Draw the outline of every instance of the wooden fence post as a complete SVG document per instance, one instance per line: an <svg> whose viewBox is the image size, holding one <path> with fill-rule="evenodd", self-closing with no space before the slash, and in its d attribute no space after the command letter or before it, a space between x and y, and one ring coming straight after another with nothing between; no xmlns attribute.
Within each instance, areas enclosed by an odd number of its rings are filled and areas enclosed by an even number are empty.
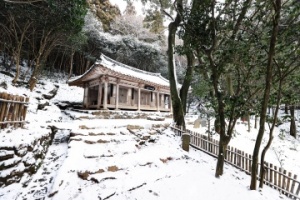
<svg viewBox="0 0 300 200"><path fill-rule="evenodd" d="M190 139L190 134L187 132L183 133L182 134L182 146L183 150L188 151L189 151Z"/></svg>

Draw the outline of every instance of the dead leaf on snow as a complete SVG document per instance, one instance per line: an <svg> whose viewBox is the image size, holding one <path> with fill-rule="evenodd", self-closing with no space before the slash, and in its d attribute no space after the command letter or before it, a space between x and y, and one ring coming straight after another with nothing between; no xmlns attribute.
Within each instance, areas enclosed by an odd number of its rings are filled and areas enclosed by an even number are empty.
<svg viewBox="0 0 300 200"><path fill-rule="evenodd" d="M93 129L95 128L91 128L84 125L80 125L79 128L82 129Z"/></svg>
<svg viewBox="0 0 300 200"><path fill-rule="evenodd" d="M85 143L90 144L95 144L97 142L94 141L84 140Z"/></svg>
<svg viewBox="0 0 300 200"><path fill-rule="evenodd" d="M87 179L89 176L89 172L87 171L83 172L77 172L78 177L84 180L88 180Z"/></svg>
<svg viewBox="0 0 300 200"><path fill-rule="evenodd" d="M100 139L96 142L99 143L109 143L109 141Z"/></svg>
<svg viewBox="0 0 300 200"><path fill-rule="evenodd" d="M101 169L99 169L99 170L94 173L94 174L101 173L105 172L105 170Z"/></svg>
<svg viewBox="0 0 300 200"><path fill-rule="evenodd" d="M116 166L109 166L108 169L108 171L113 172L119 171L120 169Z"/></svg>

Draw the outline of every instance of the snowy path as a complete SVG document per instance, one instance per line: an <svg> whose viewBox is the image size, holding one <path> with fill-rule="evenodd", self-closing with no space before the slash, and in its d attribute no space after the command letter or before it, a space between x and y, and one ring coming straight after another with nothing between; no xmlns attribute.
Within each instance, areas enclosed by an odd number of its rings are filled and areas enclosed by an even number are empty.
<svg viewBox="0 0 300 200"><path fill-rule="evenodd" d="M59 170L66 158L67 157L68 145L67 143L60 143L58 144L54 144L50 145L47 153L42 164L37 172L32 178L28 185L19 195L17 199L17 200L32 199L45 199L49 194L49 190L50 192Z"/></svg>
<svg viewBox="0 0 300 200"><path fill-rule="evenodd" d="M113 200L149 200L153 199L166 200L170 199L183 200L211 199L252 200L283 200L288 198L279 194L276 190L266 187L261 191L249 191L250 176L226 164L225 173L219 180L214 177L214 172L216 163L215 159L199 151L192 149L188 153L183 151L180 146L181 142L179 137L162 125L154 125L146 120L123 120L122 123L118 120L98 120L83 120L77 123L70 123L67 128L72 127L70 140L68 144L51 145L42 166L26 188L16 187L10 187L10 193L20 193L17 198L9 198L13 196L2 196L3 200L22 200L26 199L61 200L102 200L106 199ZM125 124L132 124L126 127Z"/></svg>

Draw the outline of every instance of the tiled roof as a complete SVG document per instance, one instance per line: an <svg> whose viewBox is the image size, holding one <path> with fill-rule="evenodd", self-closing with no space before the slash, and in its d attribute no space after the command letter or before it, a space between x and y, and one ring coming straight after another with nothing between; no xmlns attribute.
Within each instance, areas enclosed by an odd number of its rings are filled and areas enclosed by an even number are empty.
<svg viewBox="0 0 300 200"><path fill-rule="evenodd" d="M160 73L154 73L141 70L121 63L110 58L102 54L99 60L97 60L95 64L86 72L82 75L69 80L69 85L76 85L82 81L86 81L87 76L89 80L101 75L102 74L101 70L96 69L102 67L106 68L115 72L126 76L130 79L130 77L139 79L143 81L157 85L165 86L169 87L169 81L160 75Z"/></svg>

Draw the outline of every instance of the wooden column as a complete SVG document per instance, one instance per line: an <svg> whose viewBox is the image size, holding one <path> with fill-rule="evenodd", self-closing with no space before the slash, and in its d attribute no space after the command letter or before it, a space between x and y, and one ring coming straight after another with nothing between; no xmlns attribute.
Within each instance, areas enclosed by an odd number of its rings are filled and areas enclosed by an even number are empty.
<svg viewBox="0 0 300 200"><path fill-rule="evenodd" d="M159 97L160 95L158 89L157 91L156 95L157 94L156 102L157 106L156 104L157 108L157 112L158 111L160 110L159 105L160 102L159 101L160 98Z"/></svg>
<svg viewBox="0 0 300 200"><path fill-rule="evenodd" d="M100 79L99 83L98 94L98 101L97 108L100 109L101 105L101 101L103 93L102 95L102 82Z"/></svg>
<svg viewBox="0 0 300 200"><path fill-rule="evenodd" d="M108 91L108 81L106 78L104 81L104 92L103 105L103 109L106 110L107 110L107 105Z"/></svg>
<svg viewBox="0 0 300 200"><path fill-rule="evenodd" d="M130 105L131 107L132 103L132 90L133 89L129 88L127 90L126 105Z"/></svg>
<svg viewBox="0 0 300 200"><path fill-rule="evenodd" d="M119 87L120 79L117 79L116 87L116 91L115 104L115 110L118 110L119 104Z"/></svg>
<svg viewBox="0 0 300 200"><path fill-rule="evenodd" d="M141 90L140 85L139 83L138 90L138 111L140 111L141 95Z"/></svg>
<svg viewBox="0 0 300 200"><path fill-rule="evenodd" d="M84 108L88 108L88 84L85 84L84 90L83 105Z"/></svg>
<svg viewBox="0 0 300 200"><path fill-rule="evenodd" d="M161 107L163 110L164 106L164 94L160 94L160 101Z"/></svg>

